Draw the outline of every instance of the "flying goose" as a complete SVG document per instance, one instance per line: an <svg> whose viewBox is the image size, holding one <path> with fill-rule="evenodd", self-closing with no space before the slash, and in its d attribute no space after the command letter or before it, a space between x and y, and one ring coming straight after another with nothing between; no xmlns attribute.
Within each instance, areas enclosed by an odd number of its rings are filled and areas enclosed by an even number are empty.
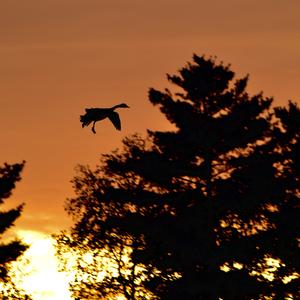
<svg viewBox="0 0 300 300"><path fill-rule="evenodd" d="M95 123L106 118L110 118L109 119L113 124L117 130L121 130L121 122L118 113L114 111L115 109L120 108L129 108L128 104L123 103L114 106L110 108L89 108L85 109L85 114L80 116L80 122L82 123L82 127L88 126L91 122L93 122L92 131L94 133L96 133L95 128Z"/></svg>

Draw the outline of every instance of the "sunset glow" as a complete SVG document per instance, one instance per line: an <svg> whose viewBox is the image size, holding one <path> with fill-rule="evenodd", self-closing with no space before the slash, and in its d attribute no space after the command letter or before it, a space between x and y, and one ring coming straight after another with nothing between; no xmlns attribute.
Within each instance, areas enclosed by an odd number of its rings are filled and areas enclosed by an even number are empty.
<svg viewBox="0 0 300 300"><path fill-rule="evenodd" d="M122 148L122 139L136 133L146 137L148 131L166 131L174 128L157 106L153 106L149 100L149 88L168 91L169 85L166 74L174 74L190 60L194 53L204 57L216 57L216 61L233 68L236 80L249 74L248 94L257 96L261 91L264 98L274 97L273 106L286 105L290 98L299 105L300 85L300 1L244 0L213 1L167 0L158 1L118 0L105 1L93 0L1 0L0 5L0 127L1 144L0 151L1 164L25 162L21 175L21 179L3 204L3 211L25 204L9 234L17 236L31 246L15 264L13 273L16 283L36 300L73 300L67 285L75 275L58 272L59 264L51 235L68 229L78 220L66 212L66 200L76 198L75 189L72 182L78 165L94 167L100 164L101 155ZM117 130L108 118L96 124L96 135L88 128L83 128L80 119L86 108L109 108L123 102L129 105L127 109L120 109L122 128ZM269 281L274 280L274 272L280 268L279 260L266 258L265 276ZM300 275L295 272L285 279L287 283ZM242 264L234 263L232 268L239 270L243 268ZM280 212L275 205L269 207L269 212ZM225 263L220 269L227 272L231 270ZM220 177L230 176L229 168ZM227 223L223 221L220 229L226 229ZM258 225L262 228L266 221Z"/></svg>
<svg viewBox="0 0 300 300"><path fill-rule="evenodd" d="M34 300L55 300L62 299L66 300L71 299L68 289L68 277L65 273L58 272L58 261L55 255L52 238L44 234L33 231L17 231L18 235L27 243L31 245L20 262L18 262L17 269L22 271L15 271L20 282L16 283L32 296Z"/></svg>

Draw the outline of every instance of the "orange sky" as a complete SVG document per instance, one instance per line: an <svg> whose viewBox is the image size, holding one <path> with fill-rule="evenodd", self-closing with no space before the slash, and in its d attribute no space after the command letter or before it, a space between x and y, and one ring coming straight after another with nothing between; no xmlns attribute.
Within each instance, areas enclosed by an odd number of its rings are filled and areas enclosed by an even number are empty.
<svg viewBox="0 0 300 300"><path fill-rule="evenodd" d="M164 88L166 84L165 73L173 73L191 59L193 53L215 55L226 63L231 63L238 76L250 73L250 91L254 93L263 90L266 96L274 96L277 104L284 103L289 99L299 100L300 90L300 0L229 0L225 1L203 0L154 0L150 1L132 0L0 0L0 127L1 143L0 152L1 162L19 162L24 159L27 163L22 175L23 179L17 186L13 197L9 199L9 206L22 202L27 203L24 212L17 223L17 228L51 233L67 227L70 221L63 209L64 199L73 195L70 181L75 173L73 168L79 163L94 166L102 153L112 150L119 146L123 136L137 132L145 133L147 128L164 130L169 126L159 111L148 103L147 92L149 87ZM120 110L123 127L121 132L116 131L107 120L96 124L97 135L93 135L90 129L81 129L79 118L85 107L108 107L124 101L132 108Z"/></svg>

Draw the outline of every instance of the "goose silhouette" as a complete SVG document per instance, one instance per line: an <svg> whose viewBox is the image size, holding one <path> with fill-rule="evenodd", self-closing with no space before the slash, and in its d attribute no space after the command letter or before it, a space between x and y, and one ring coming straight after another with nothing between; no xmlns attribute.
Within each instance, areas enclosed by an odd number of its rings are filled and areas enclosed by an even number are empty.
<svg viewBox="0 0 300 300"><path fill-rule="evenodd" d="M109 108L86 108L85 110L85 114L80 116L80 122L82 123L82 127L88 126L89 124L93 122L92 128L92 132L95 134L96 133L95 128L95 123L98 121L108 118L112 123L117 130L121 130L121 123L120 118L118 113L114 111L115 109L120 108L129 108L128 104L122 103Z"/></svg>

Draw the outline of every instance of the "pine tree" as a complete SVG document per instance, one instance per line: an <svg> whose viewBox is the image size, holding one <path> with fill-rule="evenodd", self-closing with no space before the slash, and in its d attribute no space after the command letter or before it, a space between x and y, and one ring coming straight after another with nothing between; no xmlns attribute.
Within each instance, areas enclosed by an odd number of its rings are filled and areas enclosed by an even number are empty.
<svg viewBox="0 0 300 300"><path fill-rule="evenodd" d="M269 217L272 227L266 234L265 241L265 248L271 257L277 260L278 266L274 274L274 279L271 284L271 294L274 299L296 299L300 298L300 292L299 288L300 278L300 253L299 249L300 233L300 222L299 218L300 212L300 119L300 110L296 103L289 102L288 108L282 107L275 108L275 114L279 121L275 128L273 137L277 142L276 153L278 154L277 169L277 178L278 193L273 205L273 212Z"/></svg>
<svg viewBox="0 0 300 300"><path fill-rule="evenodd" d="M167 89L160 91L152 88L149 92L149 102L159 107L161 111L176 128L172 131L149 131L146 139L135 136L124 139L124 150L103 156L102 164L94 171L83 167L73 181L76 197L67 201L67 210L76 220L71 234L73 241L90 249L110 249L111 253L129 246L128 263L122 264L121 272L110 280L127 299L144 299L142 294L147 290L151 299L263 299L268 296L275 297L276 289L284 288L277 279L272 286L266 275L269 260L281 257L272 252L272 233L280 235L280 230L274 231L275 221L284 209L277 211L279 198L287 195L284 177L280 175L278 169L283 160L280 150L284 134L280 135L280 129L274 125L271 107L272 99L259 94L251 96L246 92L248 76L237 80L230 67L218 62L213 58L207 58L194 55L193 62L180 69L178 75L166 75L174 90ZM99 291L107 287L102 285Z"/></svg>
<svg viewBox="0 0 300 300"><path fill-rule="evenodd" d="M153 266L160 272L153 281L149 275L149 288L162 299L251 299L259 296L265 290L265 284L250 274L264 257L259 246L259 235L267 227L264 214L275 193L273 160L264 156L272 150L273 144L268 142L268 137L271 131L269 110L272 100L260 94L251 97L246 93L247 77L237 80L233 82L234 74L228 66L216 63L214 59L194 56L194 62L181 69L178 76L168 76L168 80L180 91L173 95L168 89L162 92L151 88L148 96L152 104L159 106L168 119L177 129L172 132L149 132L154 145L149 151L135 150L135 158L109 165L114 172L120 169L137 174L145 179L150 187L151 199L141 206L140 196L133 200L134 205L145 210L145 215L139 215L139 223L143 224L140 234L144 236L146 247L137 253L138 262ZM222 268L228 268L230 272L224 272Z"/></svg>
<svg viewBox="0 0 300 300"><path fill-rule="evenodd" d="M1 289L0 293L1 299L30 299L27 295L16 287L11 277L9 276L10 264L18 259L27 248L28 247L19 240L16 239L9 242L1 242L0 247L0 281ZM21 163L11 164L5 163L0 169L0 204L3 204L11 195L16 183L21 179L20 174L24 166L25 161ZM24 205L22 204L15 208L0 212L0 235L3 236L11 228L18 217L20 217Z"/></svg>

